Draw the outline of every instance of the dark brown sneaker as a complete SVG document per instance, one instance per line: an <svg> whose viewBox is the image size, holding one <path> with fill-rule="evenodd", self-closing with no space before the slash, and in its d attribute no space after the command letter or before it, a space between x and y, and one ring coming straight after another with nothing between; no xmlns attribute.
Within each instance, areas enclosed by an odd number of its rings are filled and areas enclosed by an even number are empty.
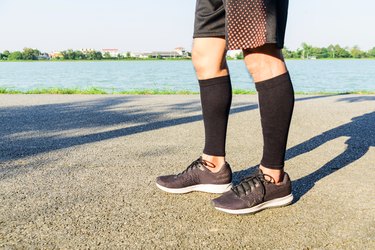
<svg viewBox="0 0 375 250"><path fill-rule="evenodd" d="M199 191L211 193L223 193L231 189L232 173L230 166L227 162L223 165L219 172L215 173L212 172L207 168L211 166L205 161L200 157L191 163L183 172L176 175L161 176L157 177L156 182L157 187L164 191L171 193L180 193L178 194L186 193L194 191Z"/></svg>
<svg viewBox="0 0 375 250"><path fill-rule="evenodd" d="M293 200L293 196L291 192L291 182L287 173L284 174L283 182L275 184L271 181L266 180L265 176L259 168L257 172L244 179L230 190L212 201L214 207L221 211L232 214L244 214L253 213L267 208L283 206L290 204Z"/></svg>

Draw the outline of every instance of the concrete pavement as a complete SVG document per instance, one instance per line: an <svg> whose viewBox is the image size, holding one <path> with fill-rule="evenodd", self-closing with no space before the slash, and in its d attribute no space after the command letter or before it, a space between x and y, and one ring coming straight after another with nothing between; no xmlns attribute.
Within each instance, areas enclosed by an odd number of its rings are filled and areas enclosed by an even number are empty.
<svg viewBox="0 0 375 250"><path fill-rule="evenodd" d="M9 249L60 249L92 248L115 249L239 249L375 249L375 95L297 96L288 145L286 169L293 180L294 203L287 207L265 210L253 215L239 216L227 215L213 209L209 201L217 195L198 193L175 195L164 193L156 188L154 181L157 175L180 172L200 155L204 140L199 95L144 96L118 95L0 95L0 248ZM234 171L234 183L247 175L260 160L262 143L256 95L236 95L233 99L227 141L227 159Z"/></svg>

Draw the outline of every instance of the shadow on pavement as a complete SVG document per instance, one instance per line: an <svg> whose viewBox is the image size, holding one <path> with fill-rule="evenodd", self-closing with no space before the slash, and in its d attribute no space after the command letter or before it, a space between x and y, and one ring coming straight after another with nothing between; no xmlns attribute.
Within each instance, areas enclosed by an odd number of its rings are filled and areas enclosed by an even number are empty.
<svg viewBox="0 0 375 250"><path fill-rule="evenodd" d="M123 97L112 97L90 101L58 104L50 104L34 106L17 106L0 108L0 162L6 160L13 160L61 149L144 132L203 120L201 115L189 115L189 113L200 111L199 99L178 104L162 105L162 111L158 112L144 105L140 105L136 96L125 96ZM317 181L344 167L360 158L368 151L370 146L375 146L375 111L358 117L353 118L351 122L325 132L287 150L286 155L287 160L311 151L329 141L342 136L350 137L346 142L347 148L343 153L334 158L312 173L293 182L293 191L296 202L314 186ZM259 108L256 103L251 104L238 103L231 108L231 115ZM233 183L237 184L242 178L250 174L256 166L234 173ZM337 101L353 102L373 100L373 96L356 96L338 99ZM70 135L70 130L90 129L90 134L82 135ZM332 97L324 95L296 98L297 102L320 98ZM184 117L169 119L167 114L173 112L181 112ZM115 125L122 128L106 131L94 132L98 128L107 128ZM8 172L6 167L1 169L0 173ZM67 134L61 135L65 130Z"/></svg>
<svg viewBox="0 0 375 250"><path fill-rule="evenodd" d="M375 101L375 95L371 96L358 96L352 97L342 98L337 101L342 102L343 102L343 101L352 103L353 102L371 101Z"/></svg>
<svg viewBox="0 0 375 250"><path fill-rule="evenodd" d="M149 107L137 103L138 96L124 96L104 98L90 101L40 105L34 106L16 106L0 108L0 161L14 160L47 152L100 141L154 130L199 121L203 119L201 115L189 115L189 113L200 111L200 100L160 106L164 111L154 111L157 104ZM238 103L231 107L231 114L257 109L258 104ZM298 97L296 102L322 98L330 97L333 95ZM186 115L184 117L171 119L167 117L168 113L179 112ZM94 132L102 128L115 125L123 127L103 132ZM72 133L84 129L94 130L89 134L83 135L76 135ZM118 105L126 105L126 107L122 106L119 111Z"/></svg>
<svg viewBox="0 0 375 250"><path fill-rule="evenodd" d="M0 109L0 115L1 119L0 128L0 161L10 160L14 160L47 152L100 141L154 130L203 120L201 115L189 115L189 113L200 111L199 100L185 103L172 104L167 106L163 105L163 111L158 112L152 107L142 106L131 103L138 97L130 96L124 97L115 97L86 102L82 102L33 106L26 106L3 108ZM257 104L253 104L242 106L232 106L231 114L252 110L258 108ZM83 129L91 129L90 134L80 135L76 135L70 134L70 131L78 131ZM180 112L188 115L178 118L171 119L166 116L173 112ZM109 126L120 126L121 128L113 129L109 131L94 132L98 129L111 127ZM115 106L125 103L126 107L122 106L120 110Z"/></svg>
<svg viewBox="0 0 375 250"><path fill-rule="evenodd" d="M361 158L368 151L371 146L375 146L375 131L374 127L375 121L375 112L372 112L353 118L351 122L332 129L321 134L288 150L286 159L290 159L298 155L311 151L329 141L342 136L348 137L350 138L346 141L347 147L345 151L331 160L315 171L306 176L294 181L293 182L293 190L295 197L295 203L314 186L316 182L325 177Z"/></svg>
<svg viewBox="0 0 375 250"><path fill-rule="evenodd" d="M297 180L293 181L293 193L295 197L294 202L296 202L304 195L313 188L316 182L359 159L368 151L371 146L375 146L375 131L374 127L375 123L375 112L352 118L352 121L348 123L327 131L308 140L287 150L286 155L286 161L300 155L311 151L331 140L344 136L350 138L346 141L347 147L345 151L331 160L315 171ZM234 173L234 184L239 183L242 178L248 175L255 170L256 165L245 170Z"/></svg>

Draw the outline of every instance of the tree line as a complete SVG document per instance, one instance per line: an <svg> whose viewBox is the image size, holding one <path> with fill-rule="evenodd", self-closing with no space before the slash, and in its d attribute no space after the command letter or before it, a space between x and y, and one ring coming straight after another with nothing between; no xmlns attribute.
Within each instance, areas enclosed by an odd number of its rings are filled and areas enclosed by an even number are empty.
<svg viewBox="0 0 375 250"><path fill-rule="evenodd" d="M334 59L335 58L375 58L375 47L367 51L363 51L357 46L352 47L350 48L346 47L344 48L339 45L330 45L327 47L315 47L306 43L303 43L300 48L294 51L290 50L287 48L283 48L283 53L285 58L300 58L305 59L314 58L319 59L330 58Z"/></svg>
<svg viewBox="0 0 375 250"><path fill-rule="evenodd" d="M342 47L339 45L330 45L327 47L315 47L306 43L303 43L300 48L295 50L291 50L286 47L284 47L282 51L285 59L320 59L355 58L375 58L375 47L367 51L362 50L357 46L351 47ZM243 59L243 54L241 51L236 57L236 59Z"/></svg>
<svg viewBox="0 0 375 250"><path fill-rule="evenodd" d="M24 50L22 51L15 51L11 52L7 50L0 52L0 60L38 60L38 59L42 53L39 50L30 48L24 48Z"/></svg>
<svg viewBox="0 0 375 250"><path fill-rule="evenodd" d="M59 55L53 58L47 53L43 52L37 49L28 48L24 48L23 51L15 51L11 52L7 50L0 52L0 60L7 60L11 61L22 60L89 60L122 59L135 59L130 56L130 52L128 52L124 55L120 54L113 56L107 52L103 53L99 51L91 50L86 51L74 50L70 49L59 52L56 53Z"/></svg>
<svg viewBox="0 0 375 250"><path fill-rule="evenodd" d="M132 57L130 52L128 52L124 55L119 53L115 56L113 56L108 52L103 53L99 51L92 50L86 51L74 50L70 49L61 52L61 56L56 58L58 60L103 60L108 59L113 60L130 59L135 59Z"/></svg>
<svg viewBox="0 0 375 250"><path fill-rule="evenodd" d="M133 60L138 58L131 57L130 51L124 54L119 54L114 57L107 52L103 53L99 51L92 50L86 51L73 50L71 49L59 52L59 56L51 59L48 53L43 53L37 49L28 48L24 48L23 51L15 51L11 52L7 50L0 52L0 60L7 60L11 61L20 60L104 60L108 59L115 60L113 59L122 60ZM283 50L284 57L287 59L317 59L332 58L330 59L339 58L375 58L375 47L367 51L363 51L358 46L350 47L342 47L339 45L330 45L327 47L315 47L304 42L299 49L291 50L285 47ZM241 52L237 57L237 59L243 59L243 55ZM155 59L162 59L158 57Z"/></svg>

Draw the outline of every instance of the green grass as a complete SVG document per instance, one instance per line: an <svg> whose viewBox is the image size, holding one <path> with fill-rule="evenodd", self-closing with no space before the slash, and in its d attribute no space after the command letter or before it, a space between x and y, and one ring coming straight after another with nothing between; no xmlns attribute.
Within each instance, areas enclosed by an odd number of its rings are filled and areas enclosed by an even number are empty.
<svg viewBox="0 0 375 250"><path fill-rule="evenodd" d="M93 87L91 88L84 89L72 88L43 88L41 89L37 88L25 91L15 90L7 88L0 88L0 94L109 94L106 91L98 88Z"/></svg>
<svg viewBox="0 0 375 250"><path fill-rule="evenodd" d="M84 89L74 88L37 88L29 90L24 91L7 88L0 88L0 94L87 94L91 95L100 94L115 94L144 95L171 95L180 94L184 95L197 94L200 92L180 90L182 91L169 90L149 89L144 89L124 91L108 91L100 88L92 87Z"/></svg>
<svg viewBox="0 0 375 250"><path fill-rule="evenodd" d="M25 94L107 94L107 92L101 89L92 87L92 88L83 89L73 88L74 89L66 88L52 88L34 89L22 92Z"/></svg>
<svg viewBox="0 0 375 250"><path fill-rule="evenodd" d="M0 88L0 94L22 94L22 92L17 90L13 90L5 88Z"/></svg>
<svg viewBox="0 0 375 250"><path fill-rule="evenodd" d="M199 92L184 90L179 91L171 90L160 90L146 89L143 89L139 90L134 90L126 91L114 92L114 94L120 94L139 95L178 95L176 94L185 95L199 94Z"/></svg>
<svg viewBox="0 0 375 250"><path fill-rule="evenodd" d="M104 59L98 60L78 59L76 60L64 59L36 60L0 60L0 64L2 62L112 62L133 61L182 61L191 60L191 58L166 58L162 59L152 58L132 58L128 59ZM318 58L315 60L375 60L374 56L367 58ZM287 60L310 60L312 59L292 58L284 58ZM244 59L239 59L227 57L227 60L242 60Z"/></svg>
<svg viewBox="0 0 375 250"><path fill-rule="evenodd" d="M0 60L0 64L2 62L113 62L134 61L182 61L191 60L191 58L165 58L161 59L155 58L134 58L118 59L113 58L109 59L95 59L91 60L87 59L51 59L31 60L22 60L24 59L16 60Z"/></svg>
<svg viewBox="0 0 375 250"><path fill-rule="evenodd" d="M174 90L152 89L145 89L122 91L109 91L99 88L93 87L84 89L74 88L37 88L29 90L23 91L15 89L5 88L0 88L0 94L85 94L89 95L104 94L113 94L136 95L189 95L200 94L196 91L180 90ZM351 94L375 94L375 91L351 91L347 92L296 92L296 94L301 95L328 95ZM243 94L248 95L253 95L258 92L252 90L234 89L232 94L239 95Z"/></svg>
<svg viewBox="0 0 375 250"><path fill-rule="evenodd" d="M375 94L375 91L372 91L363 90L359 91L354 91L336 92L322 92L324 91L316 92L303 92L299 91L295 92L295 94L300 95L337 95L354 94L364 95L371 94Z"/></svg>

